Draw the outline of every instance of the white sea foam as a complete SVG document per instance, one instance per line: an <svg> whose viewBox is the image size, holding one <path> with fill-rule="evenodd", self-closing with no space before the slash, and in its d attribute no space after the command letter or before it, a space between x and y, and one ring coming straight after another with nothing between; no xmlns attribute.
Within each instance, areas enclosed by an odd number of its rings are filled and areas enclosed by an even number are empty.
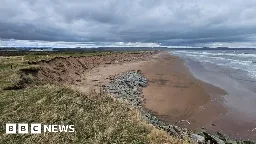
<svg viewBox="0 0 256 144"><path fill-rule="evenodd" d="M200 51L196 50L198 51L175 51L171 52L175 55L177 55L186 58L192 59L192 60L204 63L209 63L214 64L220 66L224 66L228 68L236 69L241 70L246 72L249 77L256 79L256 62L256 52L254 51L247 52L241 51L235 51L237 52L231 51Z"/></svg>

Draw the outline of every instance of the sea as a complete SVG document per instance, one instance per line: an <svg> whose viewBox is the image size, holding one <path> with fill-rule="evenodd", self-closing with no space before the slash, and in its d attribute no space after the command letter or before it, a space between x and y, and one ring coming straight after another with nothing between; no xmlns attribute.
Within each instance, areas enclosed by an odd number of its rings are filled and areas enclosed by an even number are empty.
<svg viewBox="0 0 256 144"><path fill-rule="evenodd" d="M224 96L224 100L223 104L226 106L229 111L227 115L219 119L219 123L223 124L223 123L227 122L228 123L225 130L225 125L221 127L224 129L219 129L238 138L245 138L252 139L256 140L256 50L247 50L239 49L237 50L174 50L170 51L171 54L179 57L184 60L185 63L192 73L196 78L220 88L226 91L228 94ZM231 118L234 122L229 122ZM235 128L230 131L230 127Z"/></svg>

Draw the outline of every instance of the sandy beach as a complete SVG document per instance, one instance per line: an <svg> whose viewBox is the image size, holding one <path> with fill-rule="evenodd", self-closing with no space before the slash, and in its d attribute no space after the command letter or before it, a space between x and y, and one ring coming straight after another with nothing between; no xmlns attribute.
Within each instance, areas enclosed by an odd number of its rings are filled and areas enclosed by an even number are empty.
<svg viewBox="0 0 256 144"><path fill-rule="evenodd" d="M176 57L172 56L167 52L158 54L154 60L153 60L141 69L144 75L149 79L149 83L147 87L143 89L143 92L145 100L145 107L167 122L172 123L177 123L177 125L194 129L207 126L208 125L212 125L212 121L214 121L217 117L226 113L226 109L224 107L221 102L221 98L225 95L225 91L219 88L215 87L211 85L198 80L193 77L187 68L184 64L183 61Z"/></svg>

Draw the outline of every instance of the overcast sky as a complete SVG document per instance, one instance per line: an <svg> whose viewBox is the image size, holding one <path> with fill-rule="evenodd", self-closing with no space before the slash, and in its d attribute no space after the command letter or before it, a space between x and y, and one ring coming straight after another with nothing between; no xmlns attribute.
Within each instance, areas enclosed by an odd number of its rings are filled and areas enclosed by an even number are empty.
<svg viewBox="0 0 256 144"><path fill-rule="evenodd" d="M256 47L256 0L0 0L0 46L17 45L30 45L45 46L49 45L74 44L85 46L105 45L110 46L114 45L143 46L220 46L245 47Z"/></svg>

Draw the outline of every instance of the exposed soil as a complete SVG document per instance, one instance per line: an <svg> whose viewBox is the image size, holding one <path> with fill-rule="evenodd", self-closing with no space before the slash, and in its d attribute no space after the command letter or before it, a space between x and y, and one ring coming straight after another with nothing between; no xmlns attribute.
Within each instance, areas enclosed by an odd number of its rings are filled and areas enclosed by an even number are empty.
<svg viewBox="0 0 256 144"><path fill-rule="evenodd" d="M107 67L105 66L116 64L120 65L120 64L138 61L142 60L146 60L151 59L149 58L157 52L140 52L136 53L116 53L108 55L89 56L77 57L64 57L66 58L59 57L52 59L48 61L40 61L36 63L36 64L40 66L40 71L38 71L38 77L40 81L48 83L71 85L77 84L82 82L82 81L87 79L85 75L86 74L90 73L90 71L94 68L96 68L102 66Z"/></svg>

